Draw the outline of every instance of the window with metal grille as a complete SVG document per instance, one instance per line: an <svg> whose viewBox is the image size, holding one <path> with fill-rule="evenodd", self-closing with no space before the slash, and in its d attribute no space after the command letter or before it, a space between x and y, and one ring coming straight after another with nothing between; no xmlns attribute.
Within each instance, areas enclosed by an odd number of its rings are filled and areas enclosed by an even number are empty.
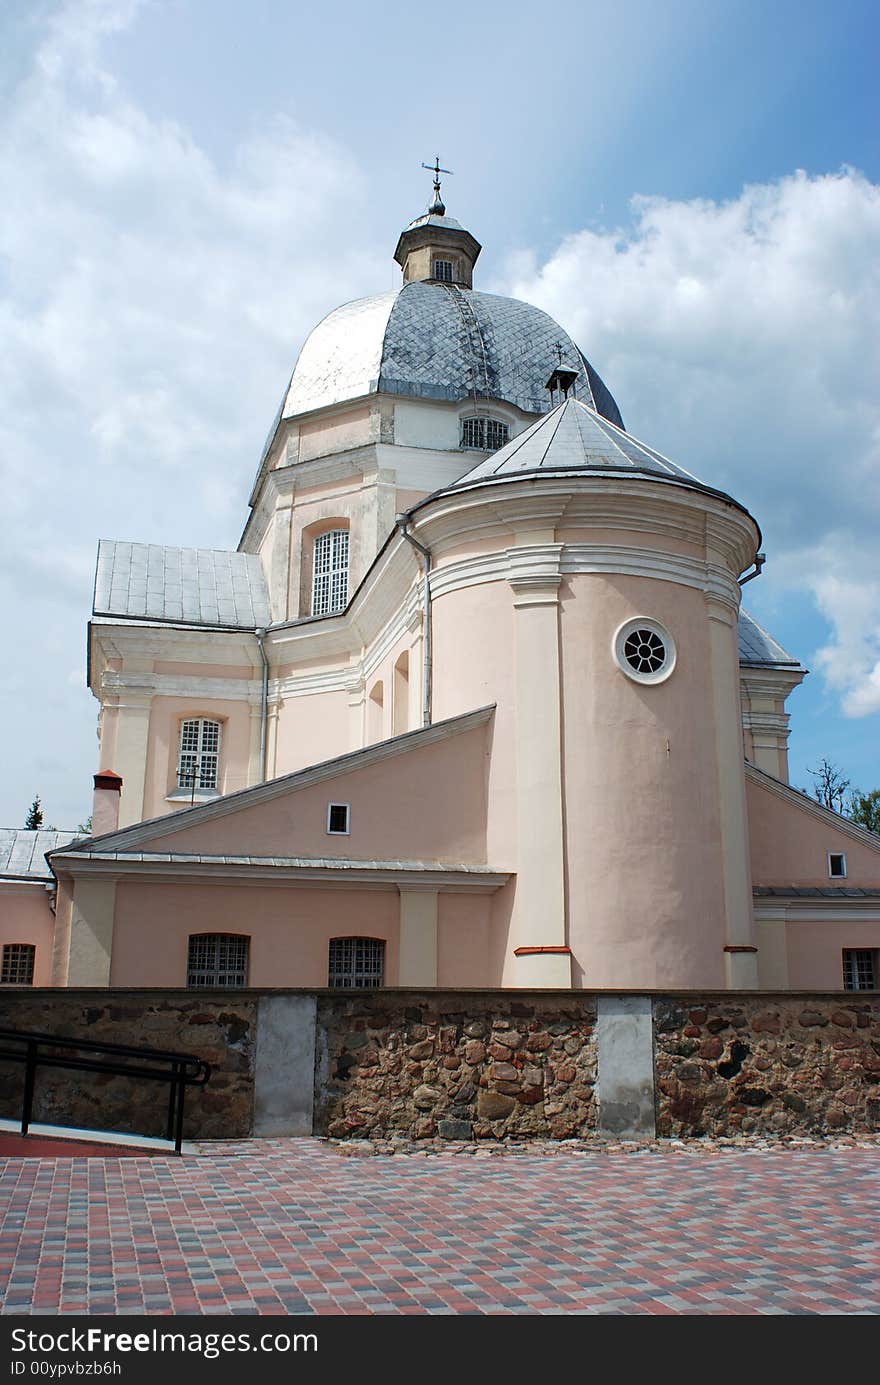
<svg viewBox="0 0 880 1385"><path fill-rule="evenodd" d="M187 975L187 986L192 988L213 987L243 987L247 985L249 937L245 935L217 934L201 934L189 936Z"/></svg>
<svg viewBox="0 0 880 1385"><path fill-rule="evenodd" d="M445 282L453 282L454 274L454 262L442 259L434 259L432 269L433 277L438 280Z"/></svg>
<svg viewBox="0 0 880 1385"><path fill-rule="evenodd" d="M177 780L178 789L216 789L218 782L220 731L220 723L204 719L184 720L181 725Z"/></svg>
<svg viewBox="0 0 880 1385"><path fill-rule="evenodd" d="M488 417L473 417L462 419L461 448L495 452L509 441L509 429L507 423Z"/></svg>
<svg viewBox="0 0 880 1385"><path fill-rule="evenodd" d="M312 615L324 615L343 610L348 602L349 533L346 529L335 529L323 533L315 540L313 562Z"/></svg>
<svg viewBox="0 0 880 1385"><path fill-rule="evenodd" d="M843 968L844 988L849 991L877 990L877 952L869 949L843 949Z"/></svg>
<svg viewBox="0 0 880 1385"><path fill-rule="evenodd" d="M0 961L0 984L21 985L33 985L36 946L27 944L4 944L2 950L2 961Z"/></svg>
<svg viewBox="0 0 880 1385"><path fill-rule="evenodd" d="M329 944L329 987L334 988L379 987L383 985L385 944L382 940L358 937L332 938Z"/></svg>

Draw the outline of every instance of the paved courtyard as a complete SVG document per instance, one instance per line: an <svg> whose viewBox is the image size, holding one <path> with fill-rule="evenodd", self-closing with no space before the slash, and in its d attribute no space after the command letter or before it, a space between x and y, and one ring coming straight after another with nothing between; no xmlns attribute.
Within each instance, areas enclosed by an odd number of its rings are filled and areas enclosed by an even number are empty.
<svg viewBox="0 0 880 1385"><path fill-rule="evenodd" d="M315 1140L278 1140L212 1147L178 1158L9 1158L0 1160L0 1280L4 1313L178 1313L857 1314L880 1312L880 1148L695 1151L691 1146L615 1154L561 1149L551 1153L351 1155Z"/></svg>

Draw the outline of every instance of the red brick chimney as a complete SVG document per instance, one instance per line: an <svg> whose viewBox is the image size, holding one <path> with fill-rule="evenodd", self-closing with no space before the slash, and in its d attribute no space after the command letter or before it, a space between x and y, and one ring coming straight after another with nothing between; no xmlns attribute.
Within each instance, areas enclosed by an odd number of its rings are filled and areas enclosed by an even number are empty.
<svg viewBox="0 0 880 1385"><path fill-rule="evenodd" d="M113 771L106 770L95 773L91 836L97 836L114 831L118 828L121 792L123 781L121 777Z"/></svg>

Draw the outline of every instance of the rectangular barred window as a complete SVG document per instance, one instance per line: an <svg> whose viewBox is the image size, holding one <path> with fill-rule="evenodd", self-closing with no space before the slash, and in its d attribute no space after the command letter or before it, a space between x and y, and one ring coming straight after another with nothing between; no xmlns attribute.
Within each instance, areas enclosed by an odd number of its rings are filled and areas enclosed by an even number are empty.
<svg viewBox="0 0 880 1385"><path fill-rule="evenodd" d="M245 935L215 934L190 935L189 942L187 972L187 986L191 988L216 987L243 987L247 985L249 937Z"/></svg>
<svg viewBox="0 0 880 1385"><path fill-rule="evenodd" d="M220 724L211 720L194 719L183 721L181 725L177 783L178 789L216 789L218 783Z"/></svg>
<svg viewBox="0 0 880 1385"><path fill-rule="evenodd" d="M315 540L313 556L313 582L312 615L330 614L345 609L348 598L349 535L347 529L329 530Z"/></svg>
<svg viewBox="0 0 880 1385"><path fill-rule="evenodd" d="M877 988L877 979L876 952L869 949L843 949L843 966L844 988L849 991L873 990Z"/></svg>
<svg viewBox="0 0 880 1385"><path fill-rule="evenodd" d="M385 944L383 940L355 937L330 939L329 948L329 987L334 988L379 987L383 985Z"/></svg>
<svg viewBox="0 0 880 1385"><path fill-rule="evenodd" d="M496 451L508 442L508 425L495 419L486 418L486 451Z"/></svg>
<svg viewBox="0 0 880 1385"><path fill-rule="evenodd" d="M441 259L435 259L433 262L433 277L438 280L445 282L453 282L453 262Z"/></svg>
<svg viewBox="0 0 880 1385"><path fill-rule="evenodd" d="M27 944L4 944L2 950L2 961L0 961L0 984L9 985L33 985L35 957L35 946Z"/></svg>

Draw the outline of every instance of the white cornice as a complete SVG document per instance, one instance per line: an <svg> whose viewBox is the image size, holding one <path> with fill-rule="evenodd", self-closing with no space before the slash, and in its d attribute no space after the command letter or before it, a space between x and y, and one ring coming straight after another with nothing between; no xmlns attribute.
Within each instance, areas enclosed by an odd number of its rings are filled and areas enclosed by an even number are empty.
<svg viewBox="0 0 880 1385"><path fill-rule="evenodd" d="M296 772L222 796L211 801L130 826L122 830L87 840L92 844L99 843L101 853L127 850L144 842L152 841L188 828L226 817L245 808L272 801L289 793L448 739L489 722L494 712L493 704L343 755Z"/></svg>
<svg viewBox="0 0 880 1385"><path fill-rule="evenodd" d="M799 667L779 667L750 665L746 663L741 665L741 683L749 696L781 698L785 699L803 680L806 675L806 670Z"/></svg>
<svg viewBox="0 0 880 1385"><path fill-rule="evenodd" d="M766 923L826 922L836 926L852 922L880 922L880 898L783 898L777 897L759 898L754 901L754 916L756 921Z"/></svg>
<svg viewBox="0 0 880 1385"><path fill-rule="evenodd" d="M132 877L172 882L195 879L223 881L236 880L273 885L303 884L330 888L399 890L417 885L423 888L462 893L495 892L509 881L511 873L494 871L486 867L429 862L383 861L372 862L348 859L196 857L180 854L103 852L74 854L61 852L52 857L57 871L75 878L98 875L115 878Z"/></svg>
<svg viewBox="0 0 880 1385"><path fill-rule="evenodd" d="M108 670L103 673L101 683L102 693L109 696L120 695L132 690L142 691L157 696L208 698L216 700L245 701L259 704L261 697L261 685L259 680L170 675L162 674L142 675Z"/></svg>
<svg viewBox="0 0 880 1385"><path fill-rule="evenodd" d="M855 823L821 804L765 771L747 761L746 766L746 778L789 804L868 847L880 852L880 836L861 827Z"/></svg>
<svg viewBox="0 0 880 1385"><path fill-rule="evenodd" d="M739 593L737 584L730 572L718 566L678 554L654 553L626 545L584 543L520 546L450 561L434 570L431 577L432 594L438 596L463 588L494 581L525 581L562 575L599 574L627 575L672 582L702 591L734 609L738 608Z"/></svg>

